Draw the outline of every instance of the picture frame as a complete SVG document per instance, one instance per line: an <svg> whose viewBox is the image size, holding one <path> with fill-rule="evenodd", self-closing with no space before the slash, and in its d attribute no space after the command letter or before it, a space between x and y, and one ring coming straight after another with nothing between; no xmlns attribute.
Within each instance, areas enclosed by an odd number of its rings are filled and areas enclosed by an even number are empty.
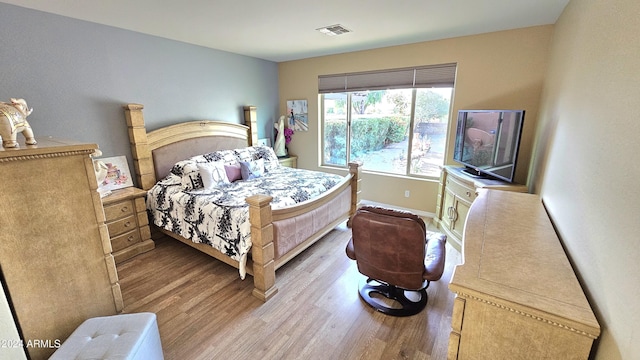
<svg viewBox="0 0 640 360"><path fill-rule="evenodd" d="M288 127L293 129L295 132L302 131L308 131L308 107L307 100L287 100L287 109Z"/></svg>
<svg viewBox="0 0 640 360"><path fill-rule="evenodd" d="M99 181L98 187L101 192L107 192L114 190L133 186L133 182L126 156L117 156L113 157L109 157L96 160L103 163L106 167L106 174L103 181Z"/></svg>
<svg viewBox="0 0 640 360"><path fill-rule="evenodd" d="M271 147L271 139L269 138L260 138L262 139L258 139L258 146L266 146Z"/></svg>

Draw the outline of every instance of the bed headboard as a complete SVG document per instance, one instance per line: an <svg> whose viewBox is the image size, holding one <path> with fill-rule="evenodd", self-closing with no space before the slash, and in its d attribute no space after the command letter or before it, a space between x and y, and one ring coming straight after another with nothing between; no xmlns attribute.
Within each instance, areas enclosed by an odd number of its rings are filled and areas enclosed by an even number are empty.
<svg viewBox="0 0 640 360"><path fill-rule="evenodd" d="M168 174L175 163L193 156L219 150L239 148L257 144L257 122L255 106L244 106L245 125L219 121L206 120L185 122L161 128L147 133L145 126L143 112L143 105L137 104L128 104L124 106L126 119L129 130L129 136L137 183L144 190L148 190L160 179L164 178Z"/></svg>

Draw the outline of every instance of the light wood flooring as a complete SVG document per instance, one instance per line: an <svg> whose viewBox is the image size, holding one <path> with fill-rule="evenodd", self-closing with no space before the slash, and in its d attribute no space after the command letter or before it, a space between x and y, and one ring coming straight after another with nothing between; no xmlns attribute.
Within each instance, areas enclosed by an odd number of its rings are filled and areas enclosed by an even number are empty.
<svg viewBox="0 0 640 360"><path fill-rule="evenodd" d="M450 330L453 295L447 288L454 266L460 262L460 254L448 245L446 270L442 280L432 283L428 289L429 299L427 309L415 316L400 318L388 316L374 311L359 299L358 284L363 278L358 272L354 261L347 258L344 248L350 237L350 230L343 224L313 246L276 272L279 293L265 304L252 296L252 279L249 275L244 281L240 280L237 270L172 239L166 238L158 239L155 249L118 265L119 277L127 313L149 311L157 314L161 339L166 359L369 359L446 359L446 355Z"/></svg>

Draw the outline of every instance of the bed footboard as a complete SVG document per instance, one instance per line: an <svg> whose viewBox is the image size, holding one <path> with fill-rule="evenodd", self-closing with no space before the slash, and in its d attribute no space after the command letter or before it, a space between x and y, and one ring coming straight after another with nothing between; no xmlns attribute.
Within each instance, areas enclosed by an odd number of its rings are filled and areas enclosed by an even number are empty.
<svg viewBox="0 0 640 360"><path fill-rule="evenodd" d="M293 218L327 203L341 194L343 189L350 188L351 196L350 209L345 217L335 220L316 233L312 234L308 239L300 240L301 245L292 250L295 254L286 255L279 259L275 259L274 230L273 222L275 217L270 204L272 197L264 195L255 195L247 198L246 201L249 205L249 213L251 228L252 250L251 248L252 265L247 267L247 272L254 276L254 284L253 295L263 301L267 301L276 294L278 290L275 284L275 270L281 266L301 251L312 245L336 225L345 220L350 224L350 220L359 206L360 196L360 163L350 163L350 173L348 181L341 187L332 192L328 195L320 198L313 202L288 211L286 216L278 211L278 221L287 218Z"/></svg>

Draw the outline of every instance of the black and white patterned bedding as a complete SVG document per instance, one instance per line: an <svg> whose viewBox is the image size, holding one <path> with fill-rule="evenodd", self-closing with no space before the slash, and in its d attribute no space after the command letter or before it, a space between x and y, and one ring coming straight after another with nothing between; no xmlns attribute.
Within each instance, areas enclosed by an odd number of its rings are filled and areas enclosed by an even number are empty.
<svg viewBox="0 0 640 360"><path fill-rule="evenodd" d="M318 196L341 182L343 177L333 174L290 168L281 166L270 148L251 147L245 149L227 150L195 157L178 163L167 177L159 182L147 192L147 207L152 221L155 225L198 243L208 244L240 263L240 276L244 279L247 256L251 247L250 228L248 208L245 198L252 195L261 194L272 196L271 207L276 209L296 204ZM260 177L228 183L221 183L211 188L204 188L194 169L198 163L220 161L230 164L238 160L256 159L261 158L265 161L265 173Z"/></svg>

